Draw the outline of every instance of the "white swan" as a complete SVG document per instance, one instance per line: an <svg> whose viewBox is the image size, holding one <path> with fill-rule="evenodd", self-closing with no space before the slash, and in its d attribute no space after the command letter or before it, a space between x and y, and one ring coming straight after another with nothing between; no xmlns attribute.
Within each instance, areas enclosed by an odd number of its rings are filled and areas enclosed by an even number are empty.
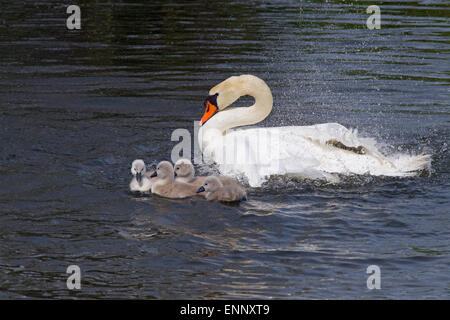
<svg viewBox="0 0 450 320"><path fill-rule="evenodd" d="M336 181L332 173L351 174L364 174L394 176L410 176L430 166L430 155L400 155L387 157L380 153L375 146L376 140L358 137L357 132L336 123L328 123L309 126L291 126L283 127L230 129L242 126L255 124L266 118L272 110L273 100L270 89L263 80L250 74L231 77L212 88L205 102L205 112L200 122L201 127L198 133L198 141L205 161L215 163L223 175L245 175L251 187L260 186L271 175L287 174L316 179L321 178ZM255 102L251 107L235 108L227 108L240 97L246 95L254 97Z"/></svg>

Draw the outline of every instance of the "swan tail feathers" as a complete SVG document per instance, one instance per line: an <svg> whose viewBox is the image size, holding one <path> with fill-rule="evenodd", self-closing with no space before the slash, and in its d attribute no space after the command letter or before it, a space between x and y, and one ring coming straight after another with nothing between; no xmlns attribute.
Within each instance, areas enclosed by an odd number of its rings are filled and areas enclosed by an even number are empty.
<svg viewBox="0 0 450 320"><path fill-rule="evenodd" d="M431 166L431 161L432 159L430 154L422 154L418 155L412 156L399 155L398 158L393 161L397 168L401 168L401 170L404 176L414 176L426 172L430 172Z"/></svg>
<svg viewBox="0 0 450 320"><path fill-rule="evenodd" d="M431 161L432 159L430 154L422 154L413 157L410 163L413 169L413 171L420 171L424 170L429 171L431 167Z"/></svg>

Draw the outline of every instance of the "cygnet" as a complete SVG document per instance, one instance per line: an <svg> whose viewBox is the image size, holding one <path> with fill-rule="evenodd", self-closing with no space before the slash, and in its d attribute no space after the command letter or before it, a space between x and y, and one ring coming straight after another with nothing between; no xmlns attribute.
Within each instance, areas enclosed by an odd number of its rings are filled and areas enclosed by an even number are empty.
<svg viewBox="0 0 450 320"><path fill-rule="evenodd" d="M183 158L178 160L175 164L174 168L175 174L175 181L182 182L194 185L197 189L202 186L207 176L195 176L195 170L193 165L189 159ZM231 185L236 185L237 181L233 178L225 176L218 176L218 178L224 186Z"/></svg>
<svg viewBox="0 0 450 320"><path fill-rule="evenodd" d="M137 159L132 162L131 171L133 177L129 185L131 191L148 192L150 191L153 180L151 176L154 172L147 172L145 162L141 159Z"/></svg>
<svg viewBox="0 0 450 320"><path fill-rule="evenodd" d="M206 192L205 197L208 200L216 200L226 202L232 202L244 200L247 200L247 195L245 190L239 185L235 184L224 186L218 178L214 176L210 176L205 179L203 184L197 191L197 193Z"/></svg>

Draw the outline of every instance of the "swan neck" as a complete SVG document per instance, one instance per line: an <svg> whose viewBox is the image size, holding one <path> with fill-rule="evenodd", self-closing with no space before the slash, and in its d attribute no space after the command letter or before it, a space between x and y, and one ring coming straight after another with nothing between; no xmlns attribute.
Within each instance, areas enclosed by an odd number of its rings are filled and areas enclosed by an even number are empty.
<svg viewBox="0 0 450 320"><path fill-rule="evenodd" d="M241 76L242 80L234 88L238 93L240 97L248 95L255 99L255 103L249 107L228 108L228 106L223 110L219 112L209 121L204 125L210 128L219 129L222 134L229 129L241 126L256 124L264 120L271 112L273 104L273 98L270 89L264 81L254 76L245 76Z"/></svg>

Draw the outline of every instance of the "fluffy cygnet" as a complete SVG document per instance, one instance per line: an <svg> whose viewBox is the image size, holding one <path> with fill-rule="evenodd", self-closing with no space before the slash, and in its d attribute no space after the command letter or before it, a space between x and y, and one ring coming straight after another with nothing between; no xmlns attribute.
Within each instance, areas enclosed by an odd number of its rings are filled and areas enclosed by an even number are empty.
<svg viewBox="0 0 450 320"><path fill-rule="evenodd" d="M145 163L142 159L137 159L132 162L131 171L133 177L129 185L131 191L149 192L151 188L152 183L154 179L150 178L153 172L147 172Z"/></svg>
<svg viewBox="0 0 450 320"><path fill-rule="evenodd" d="M239 185L235 184L224 186L218 178L214 176L210 176L205 179L203 184L197 191L197 193L206 192L205 197L208 200L216 200L226 202L232 202L244 200L248 200L247 199L246 191Z"/></svg>
<svg viewBox="0 0 450 320"><path fill-rule="evenodd" d="M175 181L187 183L196 186L197 189L202 186L207 176L195 176L195 170L193 165L189 159L182 158L178 160L175 164L174 168L175 174ZM233 178L225 176L218 176L218 178L224 186L235 184L238 182Z"/></svg>
<svg viewBox="0 0 450 320"><path fill-rule="evenodd" d="M174 171L173 167L171 163L167 161L163 161L158 164L155 172L150 177L158 177L158 180L152 184L151 189L152 193L157 194L163 197L172 198L184 198L196 195L197 188L190 184L174 180Z"/></svg>

